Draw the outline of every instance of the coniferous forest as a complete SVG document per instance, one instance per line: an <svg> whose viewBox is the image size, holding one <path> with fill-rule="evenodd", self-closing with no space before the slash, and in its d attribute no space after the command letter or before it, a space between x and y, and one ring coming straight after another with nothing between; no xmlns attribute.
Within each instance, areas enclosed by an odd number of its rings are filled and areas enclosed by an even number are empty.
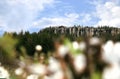
<svg viewBox="0 0 120 79"><path fill-rule="evenodd" d="M55 50L54 49L53 45L55 40L62 38L62 37L67 38L72 41L78 40L81 39L86 39L90 37L97 37L101 39L105 42L109 40L118 41L120 41L120 29L118 28L107 26L92 27L86 26L87 27L79 26L68 27L62 26L58 26L56 27L50 27L43 29L38 32L31 33L28 31L24 32L22 31L19 33L14 32L12 33L5 32L4 35L7 34L12 34L13 37L19 39L20 43L19 41L18 47L20 46L24 46L26 49L29 55L33 55L35 51L35 47L38 43L39 44L43 46L43 50L41 50L45 53L47 53L49 51Z"/></svg>

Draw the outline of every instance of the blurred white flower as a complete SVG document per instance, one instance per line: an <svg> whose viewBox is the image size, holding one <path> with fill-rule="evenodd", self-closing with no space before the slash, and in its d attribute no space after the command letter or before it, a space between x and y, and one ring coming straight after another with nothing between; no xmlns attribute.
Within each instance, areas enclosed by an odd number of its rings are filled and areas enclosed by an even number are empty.
<svg viewBox="0 0 120 79"><path fill-rule="evenodd" d="M25 71L21 68L17 68L15 71L15 74L18 75L22 75L24 72Z"/></svg>
<svg viewBox="0 0 120 79"><path fill-rule="evenodd" d="M25 79L39 79L39 76L34 74L32 74L26 77L28 78Z"/></svg>
<svg viewBox="0 0 120 79"><path fill-rule="evenodd" d="M113 62L110 67L106 67L103 72L102 79L120 79L120 67L118 63L115 63Z"/></svg>
<svg viewBox="0 0 120 79"><path fill-rule="evenodd" d="M104 60L108 62L112 62L116 60L114 59L117 57L115 57L113 52L114 44L111 40L110 41L106 41L108 42L102 46L103 51L102 56Z"/></svg>
<svg viewBox="0 0 120 79"><path fill-rule="evenodd" d="M80 49L79 48L79 45L77 41L75 41L71 44L73 44L73 48L76 50Z"/></svg>
<svg viewBox="0 0 120 79"><path fill-rule="evenodd" d="M110 40L108 41L107 42L103 47L104 52L105 50L105 53L111 53L113 50L114 45L113 41Z"/></svg>
<svg viewBox="0 0 120 79"><path fill-rule="evenodd" d="M81 42L79 43L76 41L75 40L72 44L74 49L76 50L80 50L79 49L83 51L84 49L85 51L86 46L85 42Z"/></svg>
<svg viewBox="0 0 120 79"><path fill-rule="evenodd" d="M52 79L64 79L64 73L61 71L63 70L59 71L58 71L55 73L54 74L52 77Z"/></svg>
<svg viewBox="0 0 120 79"><path fill-rule="evenodd" d="M69 52L69 48L67 47L68 46L62 45L58 48L58 52L61 57L63 57Z"/></svg>
<svg viewBox="0 0 120 79"><path fill-rule="evenodd" d="M79 45L80 50L82 50L82 51L86 49L86 45L85 42L80 42Z"/></svg>
<svg viewBox="0 0 120 79"><path fill-rule="evenodd" d="M100 39L96 37L92 37L89 41L90 45L93 45L100 44Z"/></svg>
<svg viewBox="0 0 120 79"><path fill-rule="evenodd" d="M1 78L9 79L9 75L10 76L8 72L4 67L0 66L0 78Z"/></svg>
<svg viewBox="0 0 120 79"><path fill-rule="evenodd" d="M82 54L78 55L74 58L74 65L77 72L81 72L85 69L86 65L86 59L84 55Z"/></svg>
<svg viewBox="0 0 120 79"><path fill-rule="evenodd" d="M39 64L36 63L28 66L28 71L33 74L36 74L41 76L46 74L46 66L38 63Z"/></svg>
<svg viewBox="0 0 120 79"><path fill-rule="evenodd" d="M118 43L115 43L113 50L113 54L115 54L115 55L119 62L120 60L120 42L116 42Z"/></svg>
<svg viewBox="0 0 120 79"><path fill-rule="evenodd" d="M48 70L51 72L56 72L60 70L61 70L61 65L60 64L55 58L51 57L50 57L48 61L49 63Z"/></svg>
<svg viewBox="0 0 120 79"><path fill-rule="evenodd" d="M58 62L55 58L51 57L49 59L48 71L52 72L53 73L49 76L46 76L45 79L64 79L64 73L63 72L60 64L59 61Z"/></svg>
<svg viewBox="0 0 120 79"><path fill-rule="evenodd" d="M36 45L35 49L38 51L41 51L42 50L42 46L40 45Z"/></svg>

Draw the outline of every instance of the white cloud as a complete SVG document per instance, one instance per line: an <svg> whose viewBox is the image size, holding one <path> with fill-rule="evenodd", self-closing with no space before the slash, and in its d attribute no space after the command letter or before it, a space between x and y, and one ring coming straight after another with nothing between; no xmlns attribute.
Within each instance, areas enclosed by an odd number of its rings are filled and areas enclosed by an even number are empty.
<svg viewBox="0 0 120 79"><path fill-rule="evenodd" d="M87 25L87 23L91 24L88 22L90 22L92 18L91 14L90 14L85 13L80 16L83 16L83 19L81 19L81 23L85 25Z"/></svg>
<svg viewBox="0 0 120 79"><path fill-rule="evenodd" d="M40 28L38 26L46 27L53 26L65 25L66 26L71 26L76 23L77 23L79 16L78 14L74 13L68 13L70 14L65 14L65 16L59 16L55 17L57 16L51 17L44 17L42 18L38 21L34 22L33 26Z"/></svg>
<svg viewBox="0 0 120 79"><path fill-rule="evenodd" d="M92 15L88 14L83 13L85 14L71 13L66 13L68 14L64 14L64 16L60 16L48 17L44 17L33 23L33 26L37 28L41 28L38 26L42 26L43 28L51 26L58 26L62 25L70 27L69 26L77 25L82 24L80 25L84 25L91 20L91 16Z"/></svg>
<svg viewBox="0 0 120 79"><path fill-rule="evenodd" d="M46 8L45 7L53 6L51 5L56 1L52 0L1 0L0 3L0 26L2 30L7 31L18 31L16 32L23 30L21 29L26 30L31 27L32 22L36 19L37 15L37 13L42 11Z"/></svg>
<svg viewBox="0 0 120 79"><path fill-rule="evenodd" d="M110 1L112 2L108 1L110 2L101 3L97 4L96 7L96 14L97 18L99 18L100 19L96 25L108 25L118 27L120 27L120 7L117 2L119 1L114 2Z"/></svg>

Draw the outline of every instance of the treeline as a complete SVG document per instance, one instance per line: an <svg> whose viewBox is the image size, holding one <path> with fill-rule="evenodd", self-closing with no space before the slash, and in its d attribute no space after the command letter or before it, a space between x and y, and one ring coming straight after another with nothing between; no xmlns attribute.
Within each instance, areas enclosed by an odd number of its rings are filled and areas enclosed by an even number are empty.
<svg viewBox="0 0 120 79"><path fill-rule="evenodd" d="M28 31L24 32L22 31L19 33L15 33L17 32L11 33L5 32L4 35L9 34L11 34L13 38L15 38L19 39L19 44L17 46L18 50L17 48L18 52L20 50L19 48L20 46L24 46L25 47L27 52L29 55L33 55L35 51L35 46L38 45L42 45L43 49L42 52L46 53L50 51L54 50L54 41L59 40L59 38L63 37L66 38L70 39L72 41L82 39L84 39L89 38L84 34L78 37L74 34L70 34L66 32L64 33L55 33L54 30L56 27L49 27L44 29L43 29L38 32L31 33ZM111 30L114 29L115 29L115 28L107 26L105 26L100 28L103 28L109 32L103 33L102 32L99 36L95 35L92 35L97 37L103 39L103 41L111 40L116 41L120 41L120 34L115 34L114 37L111 33ZM79 26L73 26L76 27L81 27ZM65 27L66 28L68 29L69 28ZM87 28L89 28L88 26ZM97 27L96 29L98 29Z"/></svg>

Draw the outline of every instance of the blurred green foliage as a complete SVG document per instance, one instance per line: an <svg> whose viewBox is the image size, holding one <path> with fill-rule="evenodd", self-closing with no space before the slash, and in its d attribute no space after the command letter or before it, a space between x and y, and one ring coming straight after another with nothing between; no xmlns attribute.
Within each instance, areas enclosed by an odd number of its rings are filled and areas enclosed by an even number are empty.
<svg viewBox="0 0 120 79"><path fill-rule="evenodd" d="M73 55L77 55L81 53L82 53L84 52L79 49L76 50L73 48L72 41L70 41L70 40L66 38L65 40L64 38L64 45L66 45L70 50Z"/></svg>
<svg viewBox="0 0 120 79"><path fill-rule="evenodd" d="M12 59L16 58L16 46L18 42L18 40L16 39L12 39L14 38L10 35L5 35L2 37L0 37L0 58L1 56L0 61L1 62L6 61L4 60L2 61L1 58L5 59L6 57L7 59L6 60L14 60ZM3 58L4 56L5 58Z"/></svg>

